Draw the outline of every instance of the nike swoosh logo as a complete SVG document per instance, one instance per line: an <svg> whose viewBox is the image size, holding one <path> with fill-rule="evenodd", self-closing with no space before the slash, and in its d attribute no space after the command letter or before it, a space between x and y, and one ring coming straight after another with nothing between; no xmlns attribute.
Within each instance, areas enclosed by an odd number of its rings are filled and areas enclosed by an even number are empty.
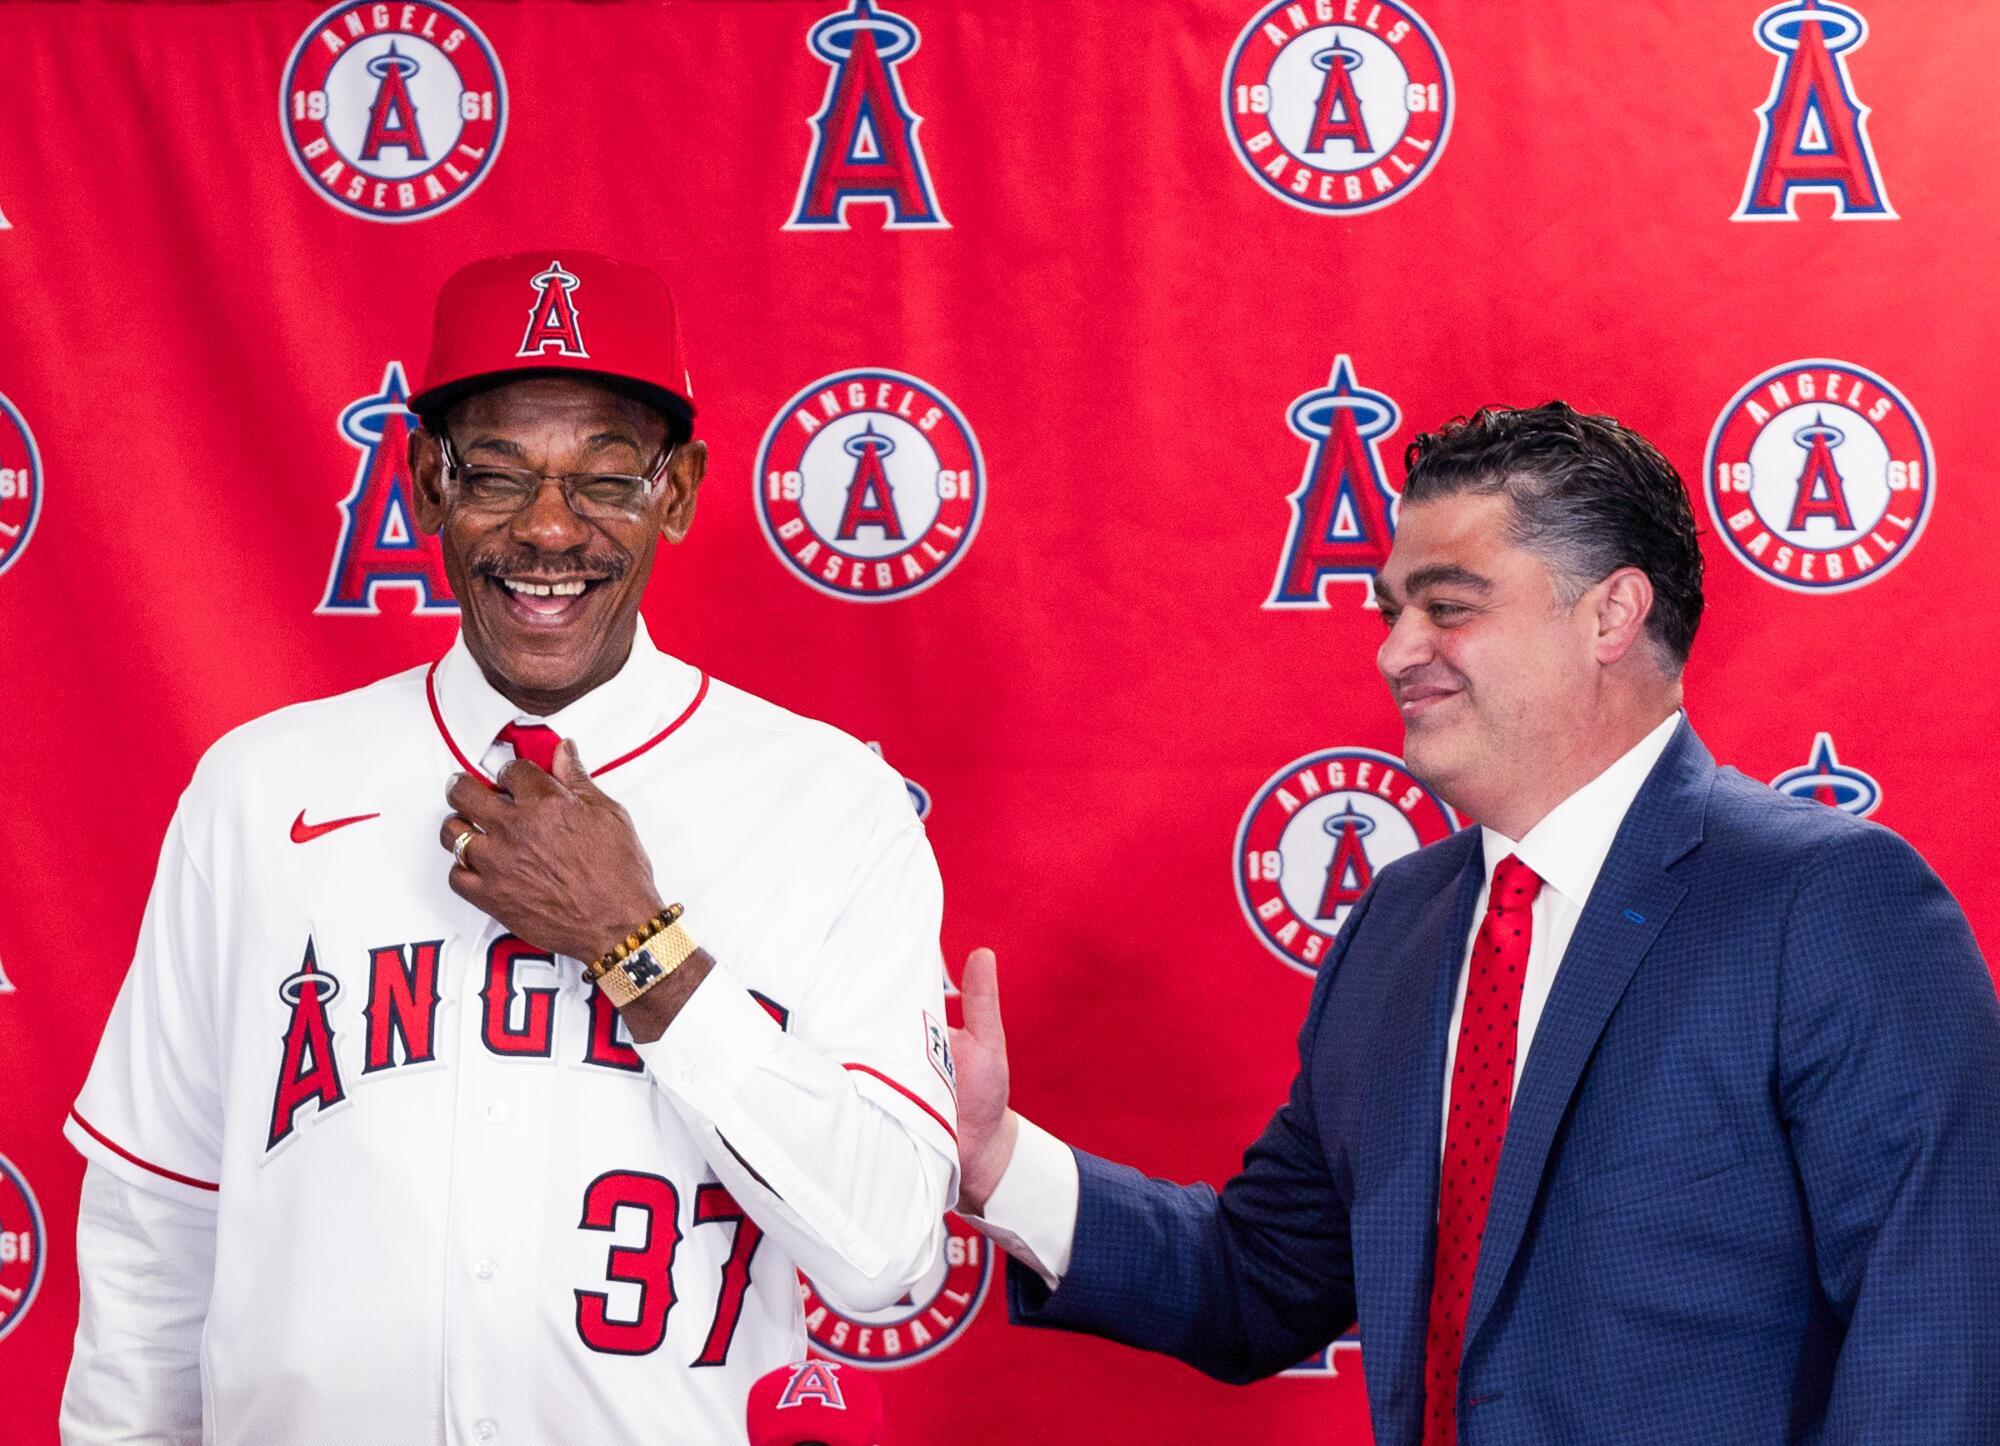
<svg viewBox="0 0 2000 1446"><path fill-rule="evenodd" d="M374 813L333 820L309 825L305 819L305 810L301 811L291 825L290 834L291 841L296 844L304 844L340 828L380 817L379 813Z"/></svg>

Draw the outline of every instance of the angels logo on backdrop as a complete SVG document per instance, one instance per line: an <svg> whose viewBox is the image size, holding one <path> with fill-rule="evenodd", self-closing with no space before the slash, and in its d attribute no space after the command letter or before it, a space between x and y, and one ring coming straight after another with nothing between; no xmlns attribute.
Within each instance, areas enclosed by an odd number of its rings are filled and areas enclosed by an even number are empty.
<svg viewBox="0 0 2000 1446"><path fill-rule="evenodd" d="M353 402L340 414L340 433L362 453L352 489L339 505L344 521L326 591L315 612L378 615L376 592L381 587L405 586L414 592L413 612L420 614L457 612L436 539L418 531L413 506L413 483L407 457L408 435L414 418L405 405L409 393L399 361L386 367L380 391Z"/></svg>
<svg viewBox="0 0 2000 1446"><path fill-rule="evenodd" d="M1265 947L1291 967L1312 975L1329 952L1336 930L1385 864L1454 833L1460 822L1446 803L1409 773L1400 759L1370 748L1338 747L1300 757L1268 778L1248 807L1236 832L1235 888L1246 919Z"/></svg>
<svg viewBox="0 0 2000 1446"><path fill-rule="evenodd" d="M14 993L15 987L6 969L4 960L0 960L0 994Z"/></svg>
<svg viewBox="0 0 2000 1446"><path fill-rule="evenodd" d="M4 573L21 557L33 535L42 508L43 472L36 440L23 415L4 394L0 394L0 574Z"/></svg>
<svg viewBox="0 0 2000 1446"><path fill-rule="evenodd" d="M914 781L904 776L903 781L913 808L920 820L927 820L931 811L932 803L928 791ZM867 741L866 746L878 756L886 759L886 755L880 741Z"/></svg>
<svg viewBox="0 0 2000 1446"><path fill-rule="evenodd" d="M1393 0L1273 0L1246 24L1228 58L1223 77L1223 118L1239 159L1250 173L1288 204L1323 214L1352 215L1373 211L1401 199L1425 177L1441 153L1451 127L1454 93L1448 62L1434 34L1413 8Z"/></svg>
<svg viewBox="0 0 2000 1446"><path fill-rule="evenodd" d="M910 1365L938 1353L958 1339L977 1313L988 1290L994 1265L985 1237L955 1214L945 1215L946 1233L938 1256L912 1291L896 1304L877 1311L846 1311L829 1304L804 1275L799 1280L810 1347L823 1355L863 1367L894 1368Z"/></svg>
<svg viewBox="0 0 2000 1446"><path fill-rule="evenodd" d="M1705 491L1721 536L1742 563L1776 585L1801 593L1837 593L1873 582L1909 555L1930 513L1935 481L1927 431L1906 400L1880 376L1846 362L1817 359L1786 363L1750 381L1725 408L1712 430L1705 456Z"/></svg>
<svg viewBox="0 0 2000 1446"><path fill-rule="evenodd" d="M1357 386L1350 357L1338 355L1328 386L1297 397L1286 414L1290 429L1311 445L1301 483L1288 499L1293 516L1267 608L1325 608L1327 584L1338 578L1360 582L1363 607L1375 607L1371 583L1390 553L1398 495L1387 486L1379 451L1379 440L1400 426L1400 410L1387 396Z"/></svg>
<svg viewBox="0 0 2000 1446"><path fill-rule="evenodd" d="M871 602L906 596L933 585L961 560L976 534L984 499L984 467L976 440L964 418L941 392L917 378L880 367L836 372L811 384L787 401L767 427L756 462L758 510L766 537L777 554L809 585L836 598Z"/></svg>
<svg viewBox="0 0 2000 1446"><path fill-rule="evenodd" d="M1882 187L1866 124L1869 109L1856 99L1844 54L1865 42L1868 24L1857 11L1829 0L1790 0L1759 15L1753 31L1759 43L1779 58L1770 98L1759 109L1759 139L1735 220L1796 220L1793 195L1800 190L1831 191L1834 219L1896 219Z"/></svg>
<svg viewBox="0 0 2000 1446"><path fill-rule="evenodd" d="M867 0L853 0L848 8L818 21L808 33L808 48L832 69L821 109L811 120L814 139L787 229L848 229L847 208L855 201L880 202L885 209L884 228L949 228L936 203L929 171L916 133L923 119L909 108L895 67L918 51L920 36L917 26Z"/></svg>
<svg viewBox="0 0 2000 1446"><path fill-rule="evenodd" d="M3 209L0 209L0 231L10 230L14 228L8 219Z"/></svg>
<svg viewBox="0 0 2000 1446"><path fill-rule="evenodd" d="M1807 764L1787 770L1771 780L1771 787L1782 793L1813 800L1860 817L1868 817L1881 803L1882 789L1875 778L1859 769L1842 764L1837 756L1829 732L1818 732Z"/></svg>
<svg viewBox="0 0 2000 1446"><path fill-rule="evenodd" d="M0 1339L9 1334L32 1306L43 1278L45 1233L40 1206L25 1177L6 1156L0 1154Z"/></svg>
<svg viewBox="0 0 2000 1446"><path fill-rule="evenodd" d="M504 135L507 103L504 79L494 49L463 14L434 0L392 4L355 0L326 11L302 34L286 66L281 95L281 118L294 163L311 186L333 205L369 220L403 222L437 214L464 199L490 171Z"/></svg>

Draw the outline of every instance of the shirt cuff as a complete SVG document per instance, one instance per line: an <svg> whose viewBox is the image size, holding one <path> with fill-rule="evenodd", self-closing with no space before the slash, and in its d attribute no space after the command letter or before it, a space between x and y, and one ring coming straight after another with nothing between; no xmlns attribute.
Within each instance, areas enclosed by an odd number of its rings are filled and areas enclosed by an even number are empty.
<svg viewBox="0 0 2000 1446"><path fill-rule="evenodd" d="M962 1215L1008 1253L1036 1272L1053 1292L1070 1264L1079 1205L1080 1177L1072 1148L1023 1116L1009 1166L987 1199L985 1216Z"/></svg>
<svg viewBox="0 0 2000 1446"><path fill-rule="evenodd" d="M734 1097L740 1084L784 1038L781 1028L739 983L717 968L700 982L659 1039L634 1046L656 1081L710 1116L715 1106Z"/></svg>

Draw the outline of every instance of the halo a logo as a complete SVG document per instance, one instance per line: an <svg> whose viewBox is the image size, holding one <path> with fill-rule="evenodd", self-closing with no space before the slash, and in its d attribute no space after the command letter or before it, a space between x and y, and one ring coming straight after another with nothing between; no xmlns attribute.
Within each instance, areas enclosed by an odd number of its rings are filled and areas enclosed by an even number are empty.
<svg viewBox="0 0 2000 1446"><path fill-rule="evenodd" d="M1241 164L1276 195L1296 207L1323 214L1352 215L1373 211L1399 200L1425 177L1441 153L1450 130L1454 100L1453 83L1443 49L1420 15L1398 0L1273 0L1242 31L1225 66L1222 101L1225 124Z"/></svg>
<svg viewBox="0 0 2000 1446"><path fill-rule="evenodd" d="M1313 975L1330 950L1338 928L1385 864L1453 834L1460 822L1445 802L1410 774L1400 759L1372 749L1342 746L1297 758L1266 780L1244 814L1235 842L1235 888L1246 919L1266 948L1291 967Z"/></svg>
<svg viewBox="0 0 2000 1446"><path fill-rule="evenodd" d="M378 615L377 589L398 586L409 588L414 595L411 611L417 614L457 613L437 540L418 531L414 510L414 484L408 460L408 434L414 418L406 406L408 389L400 362L389 362L379 390L348 405L339 419L340 434L361 453L352 488L339 506L344 520L326 590L315 612L323 614Z"/></svg>
<svg viewBox="0 0 2000 1446"><path fill-rule="evenodd" d="M939 1256L904 1300L883 1309L868 1312L839 1310L826 1302L808 1279L799 1277L807 1332L813 1349L838 1360L865 1367L894 1368L910 1365L942 1351L959 1337L977 1313L989 1288L993 1266L991 1250L985 1238L956 1214L945 1215L946 1232Z"/></svg>
<svg viewBox="0 0 2000 1446"><path fill-rule="evenodd" d="M1849 363L1822 359L1792 362L1768 371L1747 384L1725 408L1711 433L1705 456L1705 491L1720 534L1739 560L1773 584L1800 593L1844 592L1874 582L1911 552L1931 511L1935 481L1928 433L1908 402L1881 377Z"/></svg>
<svg viewBox="0 0 2000 1446"><path fill-rule="evenodd" d="M287 63L281 96L282 120L293 160L306 180L331 204L366 219L401 223L436 214L464 200L491 169L504 135L507 103L504 79L496 55L482 33L464 15L442 3L386 3L358 0L329 9L307 28Z"/></svg>
<svg viewBox="0 0 2000 1446"><path fill-rule="evenodd" d="M0 394L0 573L4 573L18 560L31 539L42 507L43 471L35 438L24 417L8 398Z"/></svg>
<svg viewBox="0 0 2000 1446"><path fill-rule="evenodd" d="M868 0L853 0L846 9L819 20L808 33L808 48L832 69L821 109L811 120L814 140L787 229L848 229L848 206L857 201L883 204L885 229L949 229L937 205L928 167L916 133L923 120L907 105L897 71L898 64L915 54L921 42L916 25Z"/></svg>
<svg viewBox="0 0 2000 1446"><path fill-rule="evenodd" d="M40 1206L24 1175L4 1156L0 1156L0 1339L10 1333L31 1307L40 1287L44 1271L45 1230Z"/></svg>
<svg viewBox="0 0 2000 1446"><path fill-rule="evenodd" d="M1790 0L1760 14L1753 30L1759 44L1779 58L1771 94L1759 110L1759 137L1741 202L1731 220L1797 220L1793 197L1801 190L1831 192L1834 219L1897 219L1883 190L1866 125L1868 109L1856 99L1845 54L1863 44L1869 29L1859 12L1829 0Z"/></svg>
<svg viewBox="0 0 2000 1446"><path fill-rule="evenodd" d="M1400 412L1390 397L1357 386L1350 357L1338 355L1327 387L1306 393L1293 401L1286 418L1292 431L1311 445L1302 480L1289 499L1293 517L1267 608L1325 608L1327 583L1343 577L1361 583L1363 607L1375 607L1372 581L1387 559L1392 542L1397 497L1384 478L1378 443L1400 425Z"/></svg>
<svg viewBox="0 0 2000 1446"><path fill-rule="evenodd" d="M764 434L757 461L759 515L768 542L802 580L824 593L848 600L874 602L905 596L933 585L958 563L974 538L984 502L985 470L975 437L957 408L930 384L899 372L870 367L837 373L810 384L785 403Z"/></svg>
<svg viewBox="0 0 2000 1446"><path fill-rule="evenodd" d="M1882 791L1876 779L1859 769L1842 764L1837 756L1830 734L1823 731L1817 734L1809 760L1806 764L1787 770L1771 780L1771 788L1794 797L1811 799L1859 817L1868 817L1881 803Z"/></svg>

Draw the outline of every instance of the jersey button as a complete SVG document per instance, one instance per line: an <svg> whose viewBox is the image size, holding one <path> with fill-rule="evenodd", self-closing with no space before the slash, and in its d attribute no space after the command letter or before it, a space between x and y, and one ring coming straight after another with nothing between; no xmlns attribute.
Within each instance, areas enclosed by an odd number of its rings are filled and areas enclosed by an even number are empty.
<svg viewBox="0 0 2000 1446"><path fill-rule="evenodd" d="M499 1267L492 1259L482 1258L474 1265L474 1274L480 1281L490 1281L497 1276Z"/></svg>
<svg viewBox="0 0 2000 1446"><path fill-rule="evenodd" d="M509 1108L504 1100L494 1100L485 1107L484 1116L489 1122L498 1123L504 1122L509 1116Z"/></svg>
<svg viewBox="0 0 2000 1446"><path fill-rule="evenodd" d="M490 1442L496 1439L499 1434L497 1424L489 1418L482 1418L474 1424L474 1435L477 1440L483 1442Z"/></svg>

